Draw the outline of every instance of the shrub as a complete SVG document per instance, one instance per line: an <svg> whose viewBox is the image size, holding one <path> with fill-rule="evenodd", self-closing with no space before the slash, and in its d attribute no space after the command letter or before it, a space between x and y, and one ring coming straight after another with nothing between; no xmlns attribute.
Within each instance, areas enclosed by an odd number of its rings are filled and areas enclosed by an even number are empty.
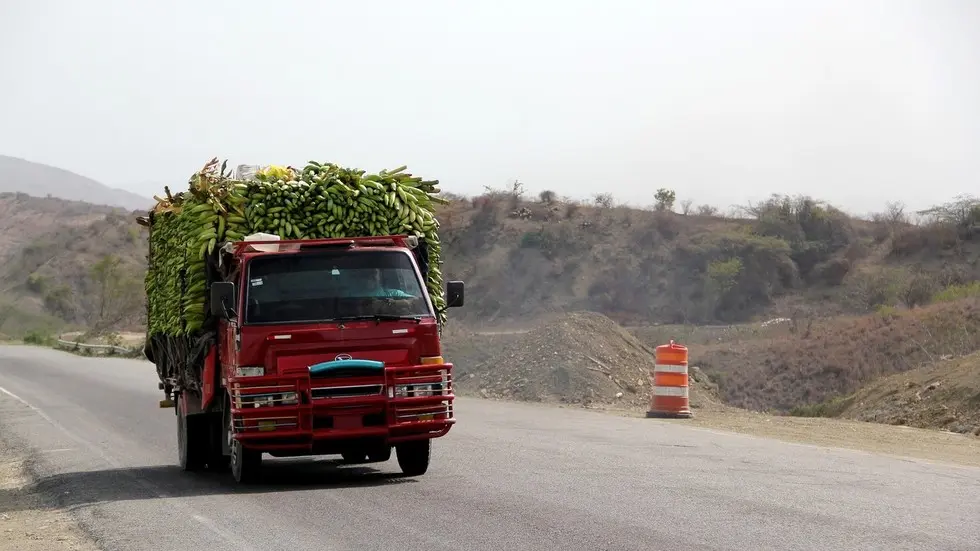
<svg viewBox="0 0 980 551"><path fill-rule="evenodd" d="M950 302L967 298L976 297L980 297L980 281L974 281L964 284L952 284L932 296L932 302Z"/></svg>
<svg viewBox="0 0 980 551"><path fill-rule="evenodd" d="M51 345L55 340L50 336L37 331L29 331L23 338L23 342L29 344L45 346Z"/></svg>

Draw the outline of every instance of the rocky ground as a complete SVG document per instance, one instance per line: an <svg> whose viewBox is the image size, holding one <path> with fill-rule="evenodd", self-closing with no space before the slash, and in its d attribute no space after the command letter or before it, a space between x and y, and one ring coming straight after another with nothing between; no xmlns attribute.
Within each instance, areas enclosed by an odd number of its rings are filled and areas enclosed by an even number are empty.
<svg viewBox="0 0 980 551"><path fill-rule="evenodd" d="M853 395L839 402L840 416L851 419L896 425L927 428L937 428L955 433L980 436L980 352L958 358L945 358L931 365L880 379Z"/></svg>

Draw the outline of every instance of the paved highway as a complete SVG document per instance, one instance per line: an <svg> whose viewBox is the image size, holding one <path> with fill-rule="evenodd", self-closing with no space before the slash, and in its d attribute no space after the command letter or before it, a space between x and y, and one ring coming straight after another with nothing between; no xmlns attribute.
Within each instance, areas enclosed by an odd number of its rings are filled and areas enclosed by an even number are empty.
<svg viewBox="0 0 980 551"><path fill-rule="evenodd" d="M646 419L627 419L584 411L459 399L457 428L435 444L429 474L416 479L401 478L394 459L375 468L338 466L331 460L267 460L264 484L253 488L236 487L229 475L186 475L177 469L173 410L160 410L153 366L140 361L83 358L41 348L0 346L0 435L32 446L40 486L59 499L108 550L454 550L846 550L980 550L980 470L801 445L690 428Z"/></svg>

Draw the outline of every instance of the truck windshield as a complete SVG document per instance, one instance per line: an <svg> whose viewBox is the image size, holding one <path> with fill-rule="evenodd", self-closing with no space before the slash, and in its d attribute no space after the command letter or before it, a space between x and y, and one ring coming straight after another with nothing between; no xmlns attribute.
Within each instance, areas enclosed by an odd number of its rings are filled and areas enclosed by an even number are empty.
<svg viewBox="0 0 980 551"><path fill-rule="evenodd" d="M388 319L432 316L432 310L423 293L419 276L408 254L403 251L317 251L319 252L263 256L253 259L249 264L246 286L246 304L245 323L254 324L316 322L363 317Z"/></svg>

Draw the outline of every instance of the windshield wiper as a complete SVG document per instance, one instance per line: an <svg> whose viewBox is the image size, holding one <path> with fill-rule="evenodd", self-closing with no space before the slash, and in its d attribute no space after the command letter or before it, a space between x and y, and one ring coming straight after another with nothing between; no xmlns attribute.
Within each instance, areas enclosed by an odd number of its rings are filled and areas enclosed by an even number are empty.
<svg viewBox="0 0 980 551"><path fill-rule="evenodd" d="M409 320L413 321L417 324L421 323L422 316L418 315L411 315L405 316L385 314L377 314L373 315L348 316L333 318L328 321L335 322L351 321L370 320L374 320L378 323L385 321L392 321Z"/></svg>

